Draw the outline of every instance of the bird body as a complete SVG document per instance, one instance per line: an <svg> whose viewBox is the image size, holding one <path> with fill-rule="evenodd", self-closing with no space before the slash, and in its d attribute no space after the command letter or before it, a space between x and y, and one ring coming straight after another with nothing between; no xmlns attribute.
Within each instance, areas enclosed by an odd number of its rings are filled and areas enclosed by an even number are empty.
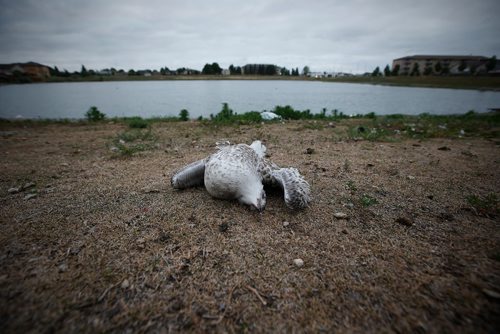
<svg viewBox="0 0 500 334"><path fill-rule="evenodd" d="M266 195L264 189L264 184L274 185L278 184L284 189L285 197L285 202L290 208L299 209L307 207L310 201L310 186L295 168L281 168L264 158L266 147L259 141L255 141L250 145L242 144L232 145L228 143L218 144L216 152L208 157L186 166L176 173L171 179L172 186L177 189L182 189L198 185L204 184L208 192L214 197L222 199L236 199L261 211L266 207Z"/></svg>

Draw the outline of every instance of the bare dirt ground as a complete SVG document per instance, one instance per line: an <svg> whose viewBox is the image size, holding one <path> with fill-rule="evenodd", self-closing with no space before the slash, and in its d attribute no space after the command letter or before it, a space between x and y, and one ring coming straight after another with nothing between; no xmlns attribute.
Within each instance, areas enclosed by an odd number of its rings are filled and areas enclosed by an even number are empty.
<svg viewBox="0 0 500 334"><path fill-rule="evenodd" d="M299 122L253 126L206 127L196 122L154 124L151 148L128 157L117 154L113 142L126 126L117 124L82 125L4 126L0 138L1 169L0 178L0 329L1 333L68 332L335 332L499 332L500 324L500 225L495 211L480 212L466 200L472 195L483 196L500 193L500 147L493 139L438 139L379 142L347 140L338 135L339 128L314 129ZM279 165L297 167L311 184L314 198L311 208L294 213L285 206L279 190L270 191L262 222L256 212L236 202L215 200L202 188L174 192L168 179L177 168L213 153L215 140L249 143L256 138L265 141L271 159ZM303 259L303 267L295 266L293 259ZM347 214L347 219L335 218L337 213Z"/></svg>

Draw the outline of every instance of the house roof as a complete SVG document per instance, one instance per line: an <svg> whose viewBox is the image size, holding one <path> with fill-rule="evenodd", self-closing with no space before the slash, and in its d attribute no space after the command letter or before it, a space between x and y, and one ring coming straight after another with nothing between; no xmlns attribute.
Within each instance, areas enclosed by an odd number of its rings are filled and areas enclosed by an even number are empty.
<svg viewBox="0 0 500 334"><path fill-rule="evenodd" d="M429 59L446 60L468 60L473 61L484 60L488 60L489 58L482 56L475 56L471 55L467 56L455 55L414 55L412 56L408 56L400 58L394 59L394 61L401 60L425 60Z"/></svg>

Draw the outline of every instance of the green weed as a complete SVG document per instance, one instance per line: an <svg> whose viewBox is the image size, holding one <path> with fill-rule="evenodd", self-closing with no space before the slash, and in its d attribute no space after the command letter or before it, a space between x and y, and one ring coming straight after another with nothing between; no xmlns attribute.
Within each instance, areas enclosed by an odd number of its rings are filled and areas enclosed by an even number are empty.
<svg viewBox="0 0 500 334"><path fill-rule="evenodd" d="M89 108L90 109L86 112L85 117L86 117L88 121L94 122L104 120L106 116L105 114L98 110L99 109L95 106L93 106Z"/></svg>
<svg viewBox="0 0 500 334"><path fill-rule="evenodd" d="M149 121L145 120L140 117L134 117L126 119L126 123L128 124L129 128L141 129L146 128L149 126Z"/></svg>
<svg viewBox="0 0 500 334"><path fill-rule="evenodd" d="M471 195L466 198L467 202L478 215L490 217L498 215L500 211L500 203L498 197L495 193L491 193L487 195L482 197L477 195Z"/></svg>
<svg viewBox="0 0 500 334"><path fill-rule="evenodd" d="M360 202L363 207L368 207L378 203L376 199L366 194L362 194L364 195L360 198Z"/></svg>
<svg viewBox="0 0 500 334"><path fill-rule="evenodd" d="M154 148L155 137L150 127L145 129L141 129L133 128L120 133L112 140L112 150L120 156L131 156L136 153L143 151L149 150Z"/></svg>

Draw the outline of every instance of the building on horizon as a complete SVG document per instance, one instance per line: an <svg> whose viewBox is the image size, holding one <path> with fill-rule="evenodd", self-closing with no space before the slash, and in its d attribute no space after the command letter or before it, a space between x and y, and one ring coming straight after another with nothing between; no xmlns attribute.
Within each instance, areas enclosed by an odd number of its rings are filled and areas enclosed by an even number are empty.
<svg viewBox="0 0 500 334"><path fill-rule="evenodd" d="M393 70L399 67L398 75L421 75L444 74L458 75L477 74L487 74L487 64L490 59L482 56L443 55L414 55L400 58L394 59L392 65Z"/></svg>

